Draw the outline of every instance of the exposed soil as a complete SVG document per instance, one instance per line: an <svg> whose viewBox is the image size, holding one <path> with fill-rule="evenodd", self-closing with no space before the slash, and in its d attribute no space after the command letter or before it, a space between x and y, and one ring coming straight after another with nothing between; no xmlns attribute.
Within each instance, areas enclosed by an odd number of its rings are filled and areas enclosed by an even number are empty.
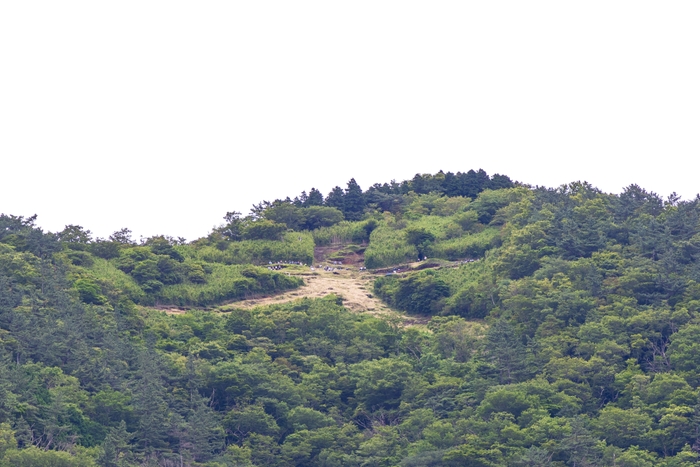
<svg viewBox="0 0 700 467"><path fill-rule="evenodd" d="M343 299L345 307L355 312L385 312L390 311L386 305L372 294L373 280L373 275L363 271L359 271L355 268L351 270L339 265L334 272L316 268L312 273L302 276L305 282L304 286L281 294L267 297L238 301L231 305L237 308L250 308L258 306L288 302L302 297L315 298L321 297L331 294L336 294Z"/></svg>
<svg viewBox="0 0 700 467"><path fill-rule="evenodd" d="M248 309L260 306L285 303L302 298L319 298L332 294L339 296L343 301L343 306L351 311L355 312L395 318L400 320L407 326L425 324L431 319L426 316L408 316L391 309L382 301L372 294L373 282L376 276L366 271L360 271L356 269L348 269L341 266L342 269L331 271L317 269L308 275L302 276L305 282L303 287L280 294L266 297L237 301L219 309L225 311L231 308Z"/></svg>
<svg viewBox="0 0 700 467"><path fill-rule="evenodd" d="M235 308L250 309L259 306L285 303L302 298L320 298L333 293L341 298L345 307L354 312L395 317L400 319L407 326L425 324L431 319L427 316L408 316L393 310L373 295L373 283L378 274L403 273L408 271L449 266L456 267L460 262L418 262L374 271L360 270L364 263L363 249L355 253L347 253L341 258L332 261L329 257L337 258L343 246L327 246L315 248L315 264L313 268L292 267L288 269L290 274L303 278L305 283L302 287L279 294L236 301L218 308L222 312ZM184 314L185 309L174 307L158 307L169 314Z"/></svg>
<svg viewBox="0 0 700 467"><path fill-rule="evenodd" d="M259 306L284 303L303 298L320 298L333 293L341 298L345 307L354 312L399 318L406 325L426 324L430 318L426 316L408 316L393 310L378 298L373 295L373 283L377 273L359 269L364 265L363 249L355 253L348 253L342 259L332 260L328 257L336 257L342 246L328 246L315 248L315 264L313 271L310 267L300 274L294 274L303 278L305 283L302 287L276 295L250 299L235 302L222 309L231 308L239 308L248 309Z"/></svg>

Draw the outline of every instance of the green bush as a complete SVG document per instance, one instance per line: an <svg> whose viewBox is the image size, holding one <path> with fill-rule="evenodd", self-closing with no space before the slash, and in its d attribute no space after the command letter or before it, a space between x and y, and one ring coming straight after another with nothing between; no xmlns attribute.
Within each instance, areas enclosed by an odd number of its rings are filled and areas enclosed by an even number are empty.
<svg viewBox="0 0 700 467"><path fill-rule="evenodd" d="M283 234L287 230L287 226L270 220L261 219L250 223L244 226L242 234L244 239L249 240L280 240Z"/></svg>
<svg viewBox="0 0 700 467"><path fill-rule="evenodd" d="M410 274L403 278L395 275L380 277L375 280L374 287L375 293L385 301L398 309L414 313L429 314L437 313L443 309L445 300L450 294L448 284L432 271L423 272Z"/></svg>
<svg viewBox="0 0 700 467"><path fill-rule="evenodd" d="M101 258L95 258L93 265L90 267L90 271L101 285L106 289L109 296L118 296L123 295L135 302L139 302L144 296L144 292L134 278L120 270L111 262Z"/></svg>
<svg viewBox="0 0 700 467"><path fill-rule="evenodd" d="M362 243L370 242L371 233L376 229L379 224L375 219L369 219L364 221L354 222L345 221L329 227L323 227L310 232L313 236L315 244L319 246L334 244L346 244L351 242Z"/></svg>
<svg viewBox="0 0 700 467"><path fill-rule="evenodd" d="M75 289L77 290L81 300L85 303L101 305L107 302L107 298L102 295L100 287L95 283L88 279L78 279L74 284Z"/></svg>
<svg viewBox="0 0 700 467"><path fill-rule="evenodd" d="M373 231L370 237L370 243L365 253L365 266L371 269L395 265L416 260L418 256L418 252L415 246L408 244L404 232L387 226L386 224L382 224Z"/></svg>

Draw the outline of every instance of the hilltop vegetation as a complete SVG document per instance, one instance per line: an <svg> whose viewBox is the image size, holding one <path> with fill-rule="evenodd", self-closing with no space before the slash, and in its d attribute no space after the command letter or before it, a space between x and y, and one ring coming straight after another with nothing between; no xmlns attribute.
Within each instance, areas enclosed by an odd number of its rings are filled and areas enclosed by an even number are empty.
<svg viewBox="0 0 700 467"><path fill-rule="evenodd" d="M231 211L209 236L190 242L161 235L135 242L126 228L105 239L94 239L86 228L71 225L59 233L42 232L33 218L0 215L0 466L297 466L301 467L420 466L570 466L683 467L697 464L700 438L700 200L663 199L634 185L613 196L580 181L557 188L531 187L481 171L424 175L363 190L353 180L324 197L319 191L256 205L247 216ZM396 310L430 319L426 326L405 327L397 320L349 312L335 295L249 309L236 307L236 300L294 289L303 281L292 273L314 263L314 247L335 247L334 261L363 257L367 268L379 268L373 292ZM166 315L157 306L189 307L187 313Z"/></svg>

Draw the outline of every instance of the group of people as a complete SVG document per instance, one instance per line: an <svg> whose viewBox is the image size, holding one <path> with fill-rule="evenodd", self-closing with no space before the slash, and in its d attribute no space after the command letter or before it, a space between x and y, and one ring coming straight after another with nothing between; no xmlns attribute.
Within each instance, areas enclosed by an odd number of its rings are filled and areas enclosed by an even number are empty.
<svg viewBox="0 0 700 467"><path fill-rule="evenodd" d="M306 266L306 264L299 261L291 261L287 260L289 261L280 261L274 262L270 261L268 262L269 266L268 265L268 270L272 270L277 271L282 270L287 265L291 265Z"/></svg>
<svg viewBox="0 0 700 467"><path fill-rule="evenodd" d="M299 261L279 261L275 262L269 261L268 264L268 270L279 271L283 269L288 265L295 265L302 266L306 267L307 265ZM315 271L316 268L321 269L328 272L333 272L341 270L349 270L352 268L346 267L341 267L323 266L319 265L315 266L309 266L311 271ZM339 261L330 261L334 266L338 266L344 264ZM359 271L365 271L368 269L365 266L359 267Z"/></svg>

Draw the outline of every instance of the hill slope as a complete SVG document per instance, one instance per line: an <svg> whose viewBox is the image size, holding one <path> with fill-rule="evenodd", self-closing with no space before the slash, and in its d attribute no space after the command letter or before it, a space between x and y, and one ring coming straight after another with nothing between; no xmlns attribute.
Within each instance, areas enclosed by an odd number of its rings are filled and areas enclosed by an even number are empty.
<svg viewBox="0 0 700 467"><path fill-rule="evenodd" d="M700 369L700 200L663 199L634 185L615 196L578 182L554 189L510 185L496 190L491 177L440 174L363 191L353 185L332 195L262 204L247 218L232 212L209 236L187 244L165 236L134 243L123 230L106 239L92 239L82 227L70 226L58 234L42 232L33 219L0 215L0 466L36 465L125 466L516 466L689 466L697 464ZM469 188L468 180L484 182L466 196L451 196L451 189ZM347 270L318 270L319 262ZM155 307L179 310L170 315ZM413 319L426 325L405 326Z"/></svg>

